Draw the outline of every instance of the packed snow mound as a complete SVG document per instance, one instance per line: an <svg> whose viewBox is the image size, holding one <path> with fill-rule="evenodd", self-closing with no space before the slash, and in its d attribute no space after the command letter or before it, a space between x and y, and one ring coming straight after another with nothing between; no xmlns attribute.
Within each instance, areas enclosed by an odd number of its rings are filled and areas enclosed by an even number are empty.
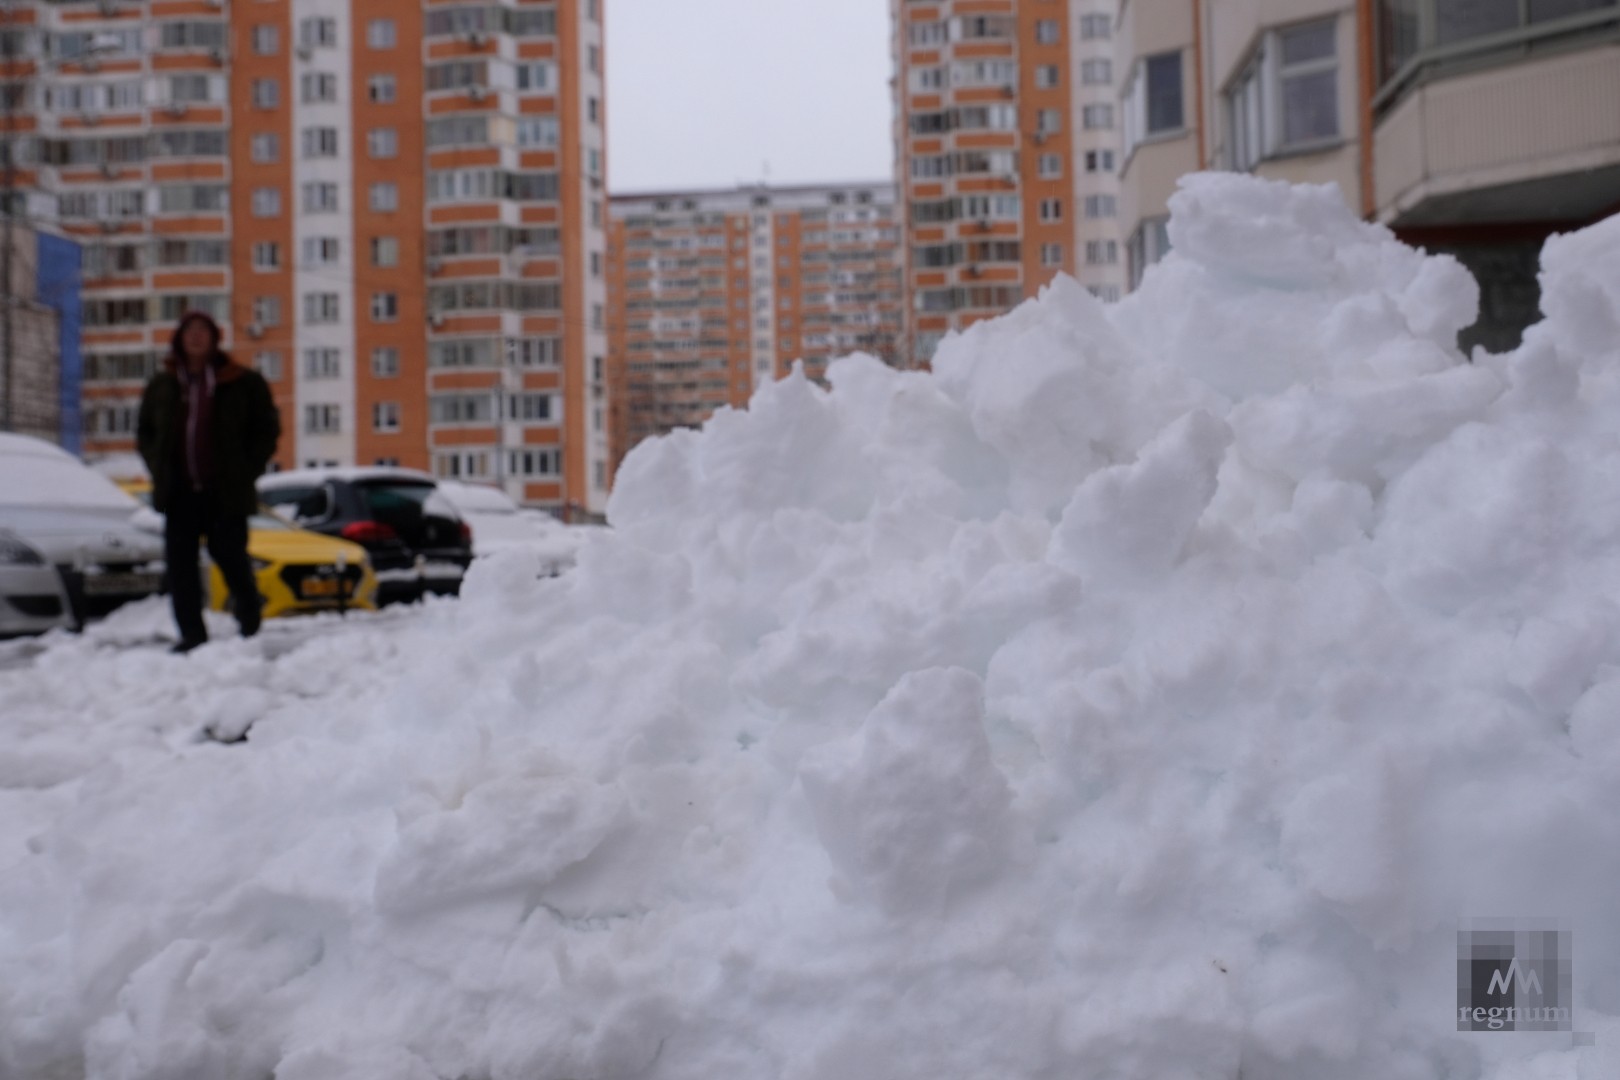
<svg viewBox="0 0 1620 1080"><path fill-rule="evenodd" d="M1620 1076L1620 723L1620 217L1547 245L1544 322L1511 355L1464 358L1451 343L1476 312L1476 287L1456 261L1418 254L1349 214L1335 192L1206 174L1187 179L1172 205L1173 252L1126 302L1106 307L1065 279L1013 313L944 342L932 374L897 372L859 355L834 364L828 392L795 375L704 427L640 445L622 466L606 530L586 544L572 573L546 581L523 551L476 563L460 602L355 627L272 660L244 642L133 662L66 639L0 680L0 842L0 1077L111 1080L420 1080L1085 1078L1089 1080L1515 1080ZM1574 1022L1596 1040L1457 1032L1457 922L1494 914L1574 922ZM203 722L247 712L256 721L245 745L193 744Z"/></svg>

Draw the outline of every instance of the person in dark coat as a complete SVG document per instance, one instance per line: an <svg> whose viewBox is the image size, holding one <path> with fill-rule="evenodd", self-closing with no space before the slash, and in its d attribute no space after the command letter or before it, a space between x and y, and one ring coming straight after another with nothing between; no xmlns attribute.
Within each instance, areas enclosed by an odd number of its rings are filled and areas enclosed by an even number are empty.
<svg viewBox="0 0 1620 1080"><path fill-rule="evenodd" d="M186 653L207 641L198 550L203 538L233 597L235 614L244 638L258 633L262 604L247 549L249 516L258 510L256 483L273 456L280 434L279 414L266 381L258 372L237 363L220 348L221 330L208 314L186 313L175 330L163 369L150 380L142 396L137 423L138 449L152 477L152 507L165 516L165 548L172 608L181 639L172 651Z"/></svg>

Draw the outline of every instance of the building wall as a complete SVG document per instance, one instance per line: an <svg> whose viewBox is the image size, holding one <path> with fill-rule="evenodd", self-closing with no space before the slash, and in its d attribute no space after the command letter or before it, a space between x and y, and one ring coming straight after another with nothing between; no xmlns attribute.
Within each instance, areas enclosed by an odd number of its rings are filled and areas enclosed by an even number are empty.
<svg viewBox="0 0 1620 1080"><path fill-rule="evenodd" d="M943 335L1004 311L1038 291L1059 272L1075 274L1098 295L1115 296L1121 281L1115 171L1119 164L1115 118L1087 125L1089 104L1112 111L1112 87L1084 82L1086 60L1113 60L1106 35L1081 37L1082 20L1088 15L1107 16L1114 6L1099 0L938 0L932 3L890 0L895 74L897 180L906 214L907 348L913 362L926 364ZM1111 152L1113 169L1086 170L1087 153ZM1086 263L1087 243L1095 243L1096 263Z"/></svg>
<svg viewBox="0 0 1620 1080"><path fill-rule="evenodd" d="M1094 294L1109 300L1119 299L1124 287L1124 254L1118 213L1119 121L1114 79L1115 47L1113 32L1115 4L1107 0L1069 0L1066 32L1071 35L1067 88L1072 144L1068 166L1073 200L1074 275Z"/></svg>
<svg viewBox="0 0 1620 1080"><path fill-rule="evenodd" d="M893 364L902 363L900 237L894 191L890 185L854 185L679 192L615 197L611 208L610 281L612 294L610 380L616 391L611 455L615 466L642 438L703 423L718 407L745 405L755 389L802 364L806 376L821 381L830 358L865 350Z"/></svg>
<svg viewBox="0 0 1620 1080"><path fill-rule="evenodd" d="M71 244L19 225L14 228L11 261L12 288L19 301L13 306L9 414L12 430L72 447L78 431L64 431L64 418L74 415L63 406L63 390L75 385L77 357L61 349L61 334L71 307L76 279L76 248Z"/></svg>
<svg viewBox="0 0 1620 1080"><path fill-rule="evenodd" d="M1379 123L1375 144L1377 213L1382 220L1395 221L1413 211L1426 199L1472 189L1503 186L1558 173L1576 173L1620 164L1620 45L1601 45L1578 53L1549 56L1473 72L1465 72L1418 87L1398 103ZM1526 206L1518 220L1534 220L1540 208ZM1615 187L1612 200L1620 203L1620 187Z"/></svg>

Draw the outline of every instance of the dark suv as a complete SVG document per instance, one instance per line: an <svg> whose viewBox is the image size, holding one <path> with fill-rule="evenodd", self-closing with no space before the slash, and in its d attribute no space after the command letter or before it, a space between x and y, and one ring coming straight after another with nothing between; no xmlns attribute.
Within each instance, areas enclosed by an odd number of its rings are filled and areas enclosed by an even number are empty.
<svg viewBox="0 0 1620 1080"><path fill-rule="evenodd" d="M449 501L437 493L435 479L427 473L392 467L350 467L300 470L267 474L257 484L262 500L306 529L356 542L367 548L378 582L377 604L415 601L426 594L456 595L472 555L472 532Z"/></svg>

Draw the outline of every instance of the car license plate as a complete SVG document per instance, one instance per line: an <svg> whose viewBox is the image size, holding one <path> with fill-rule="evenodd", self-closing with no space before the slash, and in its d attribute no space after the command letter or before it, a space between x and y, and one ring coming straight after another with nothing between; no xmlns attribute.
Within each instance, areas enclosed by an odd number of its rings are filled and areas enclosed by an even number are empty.
<svg viewBox="0 0 1620 1080"><path fill-rule="evenodd" d="M83 579L83 588L86 595L115 595L153 593L157 591L161 583L161 575L155 573L136 572L132 573L116 573L86 574Z"/></svg>
<svg viewBox="0 0 1620 1080"><path fill-rule="evenodd" d="M300 586L300 595L305 598L326 598L335 597L342 593L347 594L348 590L342 580L337 578L310 578L303 581Z"/></svg>
<svg viewBox="0 0 1620 1080"><path fill-rule="evenodd" d="M458 564L442 562L427 562L423 569L423 577L429 579L439 579L460 580L464 575L465 571Z"/></svg>

